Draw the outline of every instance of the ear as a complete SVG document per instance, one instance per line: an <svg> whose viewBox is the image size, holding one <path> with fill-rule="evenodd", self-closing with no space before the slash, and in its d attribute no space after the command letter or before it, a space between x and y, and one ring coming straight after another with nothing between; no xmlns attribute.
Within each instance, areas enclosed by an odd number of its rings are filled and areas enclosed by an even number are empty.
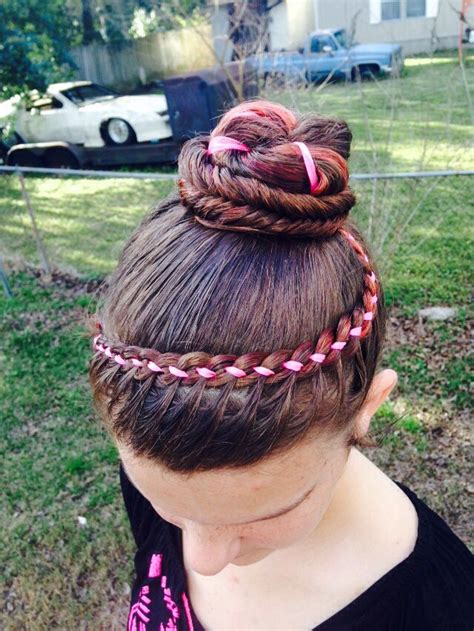
<svg viewBox="0 0 474 631"><path fill-rule="evenodd" d="M367 434L370 424L372 418L381 405L387 400L391 392L395 386L398 380L398 375L393 369L384 369L376 374L374 377L365 401L355 420L354 425L353 434L354 438L360 439Z"/></svg>

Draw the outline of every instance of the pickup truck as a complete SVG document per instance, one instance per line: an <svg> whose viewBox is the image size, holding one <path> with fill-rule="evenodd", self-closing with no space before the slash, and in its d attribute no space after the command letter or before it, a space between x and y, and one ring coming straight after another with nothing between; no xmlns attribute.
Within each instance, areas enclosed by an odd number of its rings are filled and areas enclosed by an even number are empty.
<svg viewBox="0 0 474 631"><path fill-rule="evenodd" d="M271 78L278 78L291 81L298 80L308 83L319 81L328 77L341 78L354 81L358 76L391 75L399 74L403 66L403 58L401 46L397 44L357 44L349 45L345 29L334 29L316 30L308 35L304 47L296 51L286 51L263 53L252 57L252 64L259 77L264 79Z"/></svg>

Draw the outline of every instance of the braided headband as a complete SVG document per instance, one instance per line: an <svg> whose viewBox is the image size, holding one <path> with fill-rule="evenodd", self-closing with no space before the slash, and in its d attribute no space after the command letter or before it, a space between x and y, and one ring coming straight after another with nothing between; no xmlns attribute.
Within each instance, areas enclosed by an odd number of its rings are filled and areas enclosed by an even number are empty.
<svg viewBox="0 0 474 631"><path fill-rule="evenodd" d="M165 367L174 376L185 379L193 376L173 365L166 366L162 368L156 363L145 358L141 359L134 357L127 359L112 350L113 344L109 344L102 333L102 324L98 321L96 325L100 333L93 338L93 348L95 352L102 353L121 366L127 369L133 366L138 368L144 367L155 373L166 373ZM369 268L370 272L364 273L364 285L371 295L369 300L370 308L364 312L362 325L350 329L349 336L356 338L363 338L369 333L371 322L376 314L376 305L378 298L375 283L377 279L375 273ZM324 364L327 355L334 351L342 351L348 341L336 341L331 344L329 353L313 353L309 358L313 363ZM352 235L344 229L340 229L340 233L349 241L358 256L364 263L364 268L368 267L369 260L360 245ZM224 367L224 370L238 379L250 376L245 371L233 365ZM288 360L282 363L282 367L297 373L306 365L298 361ZM216 377L217 373L205 366L194 368L200 376L210 380ZM263 366L256 365L250 369L264 377L275 375L275 371Z"/></svg>
<svg viewBox="0 0 474 631"><path fill-rule="evenodd" d="M227 136L216 136L212 137L208 145L207 155L211 155L219 151L232 150L248 153L252 150L247 145ZM311 188L311 194L314 194L317 188L319 180L317 173L315 164L310 152L306 144L302 142L297 141L292 143L297 146L301 151Z"/></svg>

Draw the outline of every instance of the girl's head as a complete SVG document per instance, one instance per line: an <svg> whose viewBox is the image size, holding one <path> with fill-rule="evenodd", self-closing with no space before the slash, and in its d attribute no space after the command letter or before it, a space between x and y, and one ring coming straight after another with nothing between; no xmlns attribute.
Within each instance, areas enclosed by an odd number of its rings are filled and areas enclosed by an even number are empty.
<svg viewBox="0 0 474 631"><path fill-rule="evenodd" d="M228 111L211 134L187 141L179 158L179 189L144 218L128 240L98 308L90 377L96 409L119 448L128 476L162 516L182 527L189 564L203 573L214 573L230 562L245 564L303 538L323 516L345 467L350 445L360 443L368 427L368 421L395 383L393 370L375 374L383 343L386 313L378 274L362 235L346 216L356 200L347 183L351 132L344 122L312 115L298 117L280 105L261 100L247 102ZM314 488L301 505L281 516L262 520L294 504Z"/></svg>

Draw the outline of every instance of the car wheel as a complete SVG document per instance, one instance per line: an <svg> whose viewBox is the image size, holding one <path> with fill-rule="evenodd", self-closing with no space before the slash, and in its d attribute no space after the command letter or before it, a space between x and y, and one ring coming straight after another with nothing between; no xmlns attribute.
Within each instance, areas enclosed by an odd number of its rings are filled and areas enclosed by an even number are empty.
<svg viewBox="0 0 474 631"><path fill-rule="evenodd" d="M287 77L285 73L281 71L274 72L270 72L266 75L265 79L264 88L266 90L277 90L285 88L288 81Z"/></svg>
<svg viewBox="0 0 474 631"><path fill-rule="evenodd" d="M122 119L118 118L112 118L102 124L101 131L102 138L107 145L127 145L137 142L136 135L129 123Z"/></svg>
<svg viewBox="0 0 474 631"><path fill-rule="evenodd" d="M67 149L59 146L58 148L54 148L47 151L43 158L45 165L50 168L57 168L78 169L80 165L78 159L74 156L72 152Z"/></svg>
<svg viewBox="0 0 474 631"><path fill-rule="evenodd" d="M361 64L361 65L353 67L351 73L351 77L352 81L356 81L365 77L372 79L379 73L379 67L373 64Z"/></svg>

